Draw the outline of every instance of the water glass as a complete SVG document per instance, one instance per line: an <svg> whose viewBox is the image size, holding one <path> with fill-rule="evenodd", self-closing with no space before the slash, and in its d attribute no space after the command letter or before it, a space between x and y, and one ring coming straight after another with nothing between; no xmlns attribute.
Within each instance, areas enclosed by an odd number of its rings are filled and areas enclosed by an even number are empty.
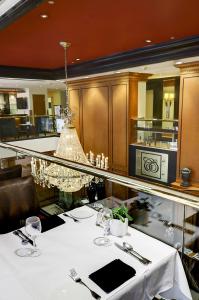
<svg viewBox="0 0 199 300"><path fill-rule="evenodd" d="M26 232L30 237L33 241L33 245L34 249L32 255L30 256L38 256L42 253L41 252L37 247L35 239L41 234L41 222L39 217L35 216L34 216L26 219L25 230Z"/></svg>
<svg viewBox="0 0 199 300"><path fill-rule="evenodd" d="M110 229L110 220L113 218L111 209L104 207L98 213L97 218L96 225L103 227L104 229L103 237L99 237L95 239L94 238L94 243L99 246L105 246L110 245L110 241L108 237L107 237L109 233Z"/></svg>

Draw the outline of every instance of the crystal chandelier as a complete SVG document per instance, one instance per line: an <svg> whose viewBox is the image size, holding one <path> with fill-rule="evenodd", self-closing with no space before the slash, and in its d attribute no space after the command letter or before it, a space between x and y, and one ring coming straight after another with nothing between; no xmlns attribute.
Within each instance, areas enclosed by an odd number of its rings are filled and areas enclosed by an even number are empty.
<svg viewBox="0 0 199 300"><path fill-rule="evenodd" d="M46 161L40 159L32 158L31 163L32 174L34 178L36 183L41 185L44 187L56 187L62 191L67 192L74 192L79 190L85 185L89 183L93 178L93 176L53 163L49 163ZM65 159L88 165L91 165L86 156L81 145L75 128L72 124L72 117L73 115L70 106L68 91L67 78L67 61L66 52L70 44L65 42L60 42L60 44L64 49L65 68L66 90L66 108L62 112L62 118L64 118L64 126L61 133L56 151L54 154L56 157Z"/></svg>

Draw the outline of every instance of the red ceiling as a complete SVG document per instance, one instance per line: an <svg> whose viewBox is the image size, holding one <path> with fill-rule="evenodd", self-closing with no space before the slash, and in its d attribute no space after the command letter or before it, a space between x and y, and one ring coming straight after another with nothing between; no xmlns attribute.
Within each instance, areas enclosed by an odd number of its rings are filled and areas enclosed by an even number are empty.
<svg viewBox="0 0 199 300"><path fill-rule="evenodd" d="M151 39L154 44L170 40L171 35L178 39L199 34L199 20L198 16L199 4L199 0L55 0L55 5L49 5L47 1L22 17L0 32L0 65L46 68L57 68L63 66L63 49L57 44L61 40L71 41L72 45L68 53L69 63L79 58L83 61L91 60L99 57L113 54L119 52L146 46L145 39ZM50 16L45 20L40 18L41 13L45 13Z"/></svg>

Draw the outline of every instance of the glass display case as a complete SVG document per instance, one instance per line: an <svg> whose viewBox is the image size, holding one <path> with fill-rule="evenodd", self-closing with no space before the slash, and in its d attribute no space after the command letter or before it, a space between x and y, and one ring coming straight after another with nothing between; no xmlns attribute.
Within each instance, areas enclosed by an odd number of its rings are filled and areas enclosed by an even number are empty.
<svg viewBox="0 0 199 300"><path fill-rule="evenodd" d="M166 149L177 150L178 127L178 120L176 119L171 120L169 119L150 119L139 118L135 119L132 119L133 126L136 130L137 134L137 139L136 143L140 145L151 147L161 148Z"/></svg>

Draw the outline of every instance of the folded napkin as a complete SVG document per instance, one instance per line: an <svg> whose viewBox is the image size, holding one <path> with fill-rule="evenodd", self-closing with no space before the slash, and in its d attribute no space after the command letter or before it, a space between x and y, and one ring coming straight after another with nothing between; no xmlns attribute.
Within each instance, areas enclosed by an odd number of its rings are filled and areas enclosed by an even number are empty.
<svg viewBox="0 0 199 300"><path fill-rule="evenodd" d="M121 261L120 259L116 259L111 262L100 269L89 275L89 278L93 281L103 290L107 293L109 293L115 289L134 276L135 276L136 273L135 269Z"/></svg>
<svg viewBox="0 0 199 300"><path fill-rule="evenodd" d="M66 222L63 219L56 215L51 215L45 214L42 212L40 212L38 216L39 217L40 217L42 228L42 232L48 231L49 230L60 225L64 224Z"/></svg>

